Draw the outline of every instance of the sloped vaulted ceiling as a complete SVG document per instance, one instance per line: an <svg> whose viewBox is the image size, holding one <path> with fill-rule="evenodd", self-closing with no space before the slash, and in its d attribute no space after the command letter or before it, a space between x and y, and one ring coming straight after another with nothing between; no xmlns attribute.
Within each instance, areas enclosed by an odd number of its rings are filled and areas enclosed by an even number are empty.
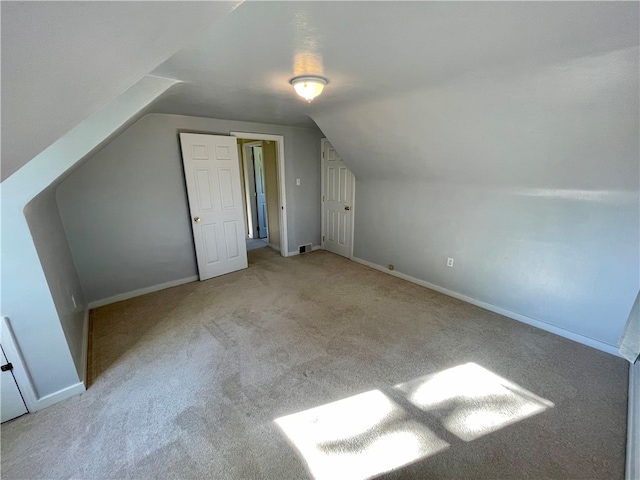
<svg viewBox="0 0 640 480"><path fill-rule="evenodd" d="M97 110L129 87L213 23L231 12L238 2L6 2L1 2L2 91L2 176L3 180Z"/></svg>
<svg viewBox="0 0 640 480"><path fill-rule="evenodd" d="M637 5L609 2L246 2L212 28L196 44L181 50L152 73L184 81L155 105L157 112L185 114L294 125L310 124L308 116L356 105L367 99L379 100L411 90L441 86L473 72L502 67L529 69L637 45ZM330 83L321 97L309 105L297 98L287 80L299 73L320 73L329 77Z"/></svg>
<svg viewBox="0 0 640 480"><path fill-rule="evenodd" d="M2 2L2 175L3 179L147 73L181 80L155 104L154 111L293 125L312 125L310 118L318 119L370 99L381 100L416 89L437 88L470 73L500 67L528 69L623 49L638 44L637 4L612 2L286 2L199 2ZM331 81L323 96L309 106L296 97L287 81L295 74L310 70L325 74Z"/></svg>
<svg viewBox="0 0 640 480"><path fill-rule="evenodd" d="M635 2L247 2L207 33L199 43L176 54L154 73L184 81L155 103L155 111L264 122L302 125L314 120L357 176L354 255L376 265L394 264L397 271L503 309L529 321L614 351L639 286L638 231L639 146L638 91L639 4ZM324 93L310 105L297 98L287 82L302 66L331 80ZM446 257L456 258L455 269L446 268Z"/></svg>

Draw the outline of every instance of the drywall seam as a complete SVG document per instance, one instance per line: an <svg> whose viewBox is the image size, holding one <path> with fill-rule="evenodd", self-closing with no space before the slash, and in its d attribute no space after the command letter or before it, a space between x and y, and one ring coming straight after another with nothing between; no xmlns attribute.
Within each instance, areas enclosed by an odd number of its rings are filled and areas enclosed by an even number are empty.
<svg viewBox="0 0 640 480"><path fill-rule="evenodd" d="M140 296L158 291L193 282L199 280L199 276L193 276L168 282L132 291L119 294L103 299L91 302L90 301L87 308L92 309Z"/></svg>
<svg viewBox="0 0 640 480"><path fill-rule="evenodd" d="M352 257L353 261L377 270L444 294L477 306L482 308L555 334L616 356L620 357L618 350L615 346L563 329L530 317L525 316L459 293L416 278L397 271L391 271L384 267L357 257Z"/></svg>
<svg viewBox="0 0 640 480"><path fill-rule="evenodd" d="M640 361L630 365L629 372L628 407L627 449L626 458L626 467L625 480L635 480L640 478Z"/></svg>

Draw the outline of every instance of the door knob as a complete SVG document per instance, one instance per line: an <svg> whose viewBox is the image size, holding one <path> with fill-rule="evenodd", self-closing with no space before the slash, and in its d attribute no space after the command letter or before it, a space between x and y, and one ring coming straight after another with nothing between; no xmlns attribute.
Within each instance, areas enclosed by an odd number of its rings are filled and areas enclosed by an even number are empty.
<svg viewBox="0 0 640 480"><path fill-rule="evenodd" d="M196 223L199 222L201 221L199 220L201 220L199 216L195 216L193 219Z"/></svg>
<svg viewBox="0 0 640 480"><path fill-rule="evenodd" d="M350 210L350 206L346 206L345 205L344 210L349 211Z"/></svg>

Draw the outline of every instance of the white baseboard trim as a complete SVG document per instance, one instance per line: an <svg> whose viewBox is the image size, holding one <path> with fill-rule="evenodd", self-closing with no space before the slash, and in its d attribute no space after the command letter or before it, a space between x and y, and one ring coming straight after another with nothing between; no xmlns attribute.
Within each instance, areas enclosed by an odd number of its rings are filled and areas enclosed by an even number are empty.
<svg viewBox="0 0 640 480"><path fill-rule="evenodd" d="M84 315L82 356L81 360L82 370L79 374L82 381L69 386L51 394L38 398L32 381L28 373L21 353L18 347L10 324L10 320L6 317L2 319L2 344L8 359L14 364L14 368L13 373L28 410L31 413L41 410L49 406L86 391L86 382L88 346L88 329L89 309L87 308Z"/></svg>
<svg viewBox="0 0 640 480"><path fill-rule="evenodd" d="M1 328L1 340L2 348L8 360L14 365L13 374L28 411L31 412L35 411L37 403L36 392L21 351L12 329L11 323L9 318L3 316Z"/></svg>
<svg viewBox="0 0 640 480"><path fill-rule="evenodd" d="M199 280L199 275L189 277L139 289L134 291L123 293L110 297L104 299L91 302L88 304L88 308L91 309L126 300L147 294L181 285Z"/></svg>
<svg viewBox="0 0 640 480"><path fill-rule="evenodd" d="M87 391L83 382L79 382L75 384L53 393L37 399L29 410L32 413L43 409L74 396Z"/></svg>
<svg viewBox="0 0 640 480"><path fill-rule="evenodd" d="M628 407L627 449L626 456L626 467L625 480L635 480L640 479L640 360L635 363L630 365L629 372Z"/></svg>
<svg viewBox="0 0 640 480"><path fill-rule="evenodd" d="M352 260L356 262L382 272L405 280L477 306L482 308L555 334L613 355L620 357L617 347L564 329L544 322L482 301L439 286L396 271L391 271L384 267L356 257L352 257Z"/></svg>

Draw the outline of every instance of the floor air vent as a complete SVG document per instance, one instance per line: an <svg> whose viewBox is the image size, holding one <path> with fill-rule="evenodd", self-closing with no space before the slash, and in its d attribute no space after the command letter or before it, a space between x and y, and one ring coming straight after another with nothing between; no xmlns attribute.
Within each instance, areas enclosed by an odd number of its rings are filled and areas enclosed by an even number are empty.
<svg viewBox="0 0 640 480"><path fill-rule="evenodd" d="M299 246L299 253L302 254L307 253L312 251L312 244L310 243L308 244Z"/></svg>

